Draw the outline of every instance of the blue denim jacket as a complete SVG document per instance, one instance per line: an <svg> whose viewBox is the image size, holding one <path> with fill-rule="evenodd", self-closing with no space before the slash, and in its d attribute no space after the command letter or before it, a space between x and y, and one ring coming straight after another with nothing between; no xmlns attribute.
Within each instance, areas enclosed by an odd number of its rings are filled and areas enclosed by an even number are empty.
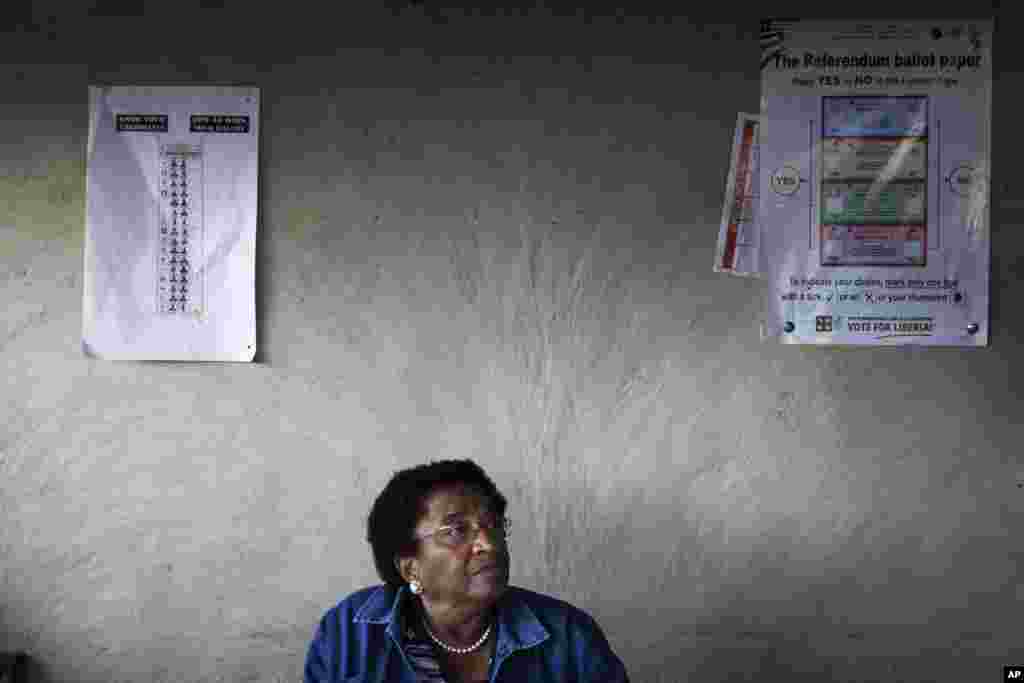
<svg viewBox="0 0 1024 683"><path fill-rule="evenodd" d="M585 612L561 600L510 585L497 604L497 644L489 675L489 683L630 683L624 665L613 651L598 624ZM304 683L416 683L415 675L402 650L402 611L410 597L407 586L396 591L384 584L364 589L350 595L325 614L316 629L305 660Z"/></svg>

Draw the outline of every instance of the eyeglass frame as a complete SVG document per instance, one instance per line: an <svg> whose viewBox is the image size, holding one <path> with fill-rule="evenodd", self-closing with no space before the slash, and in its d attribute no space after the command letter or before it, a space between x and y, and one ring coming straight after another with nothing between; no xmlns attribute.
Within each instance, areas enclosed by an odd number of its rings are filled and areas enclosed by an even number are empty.
<svg viewBox="0 0 1024 683"><path fill-rule="evenodd" d="M446 547L459 547L475 541L481 530L491 531L500 529L502 533L499 538L503 543L507 541L511 525L511 520L507 515L497 516L492 526L484 526L478 521L469 522L463 521L442 526L432 531L412 536L414 541L420 541L432 537L437 541L438 535L463 524L469 526L472 532L463 543L455 543L449 544L438 540L440 544Z"/></svg>

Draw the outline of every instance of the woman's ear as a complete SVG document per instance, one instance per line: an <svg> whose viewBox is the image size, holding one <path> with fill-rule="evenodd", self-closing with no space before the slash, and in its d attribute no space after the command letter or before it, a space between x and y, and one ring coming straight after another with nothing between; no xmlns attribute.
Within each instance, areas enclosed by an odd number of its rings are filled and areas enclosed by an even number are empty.
<svg viewBox="0 0 1024 683"><path fill-rule="evenodd" d="M415 565L415 558L411 557L406 557L404 558L396 556L394 559L394 564L400 576L408 583L414 577L412 573Z"/></svg>

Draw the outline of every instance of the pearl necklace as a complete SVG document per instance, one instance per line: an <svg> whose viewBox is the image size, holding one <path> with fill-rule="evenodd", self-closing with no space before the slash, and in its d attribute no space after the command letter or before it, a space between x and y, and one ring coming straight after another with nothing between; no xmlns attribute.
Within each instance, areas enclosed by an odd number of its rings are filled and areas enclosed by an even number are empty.
<svg viewBox="0 0 1024 683"><path fill-rule="evenodd" d="M425 618L421 620L426 631L430 638L438 645L450 653L461 654L467 654L476 650L485 642L491 631L493 624L489 625L477 642L470 646L465 648L458 648L447 644L440 640L431 630Z"/></svg>

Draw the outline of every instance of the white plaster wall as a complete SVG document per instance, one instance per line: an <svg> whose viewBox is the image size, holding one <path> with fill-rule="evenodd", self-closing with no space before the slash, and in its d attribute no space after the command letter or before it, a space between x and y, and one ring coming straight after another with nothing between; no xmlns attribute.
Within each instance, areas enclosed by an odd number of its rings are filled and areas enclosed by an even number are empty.
<svg viewBox="0 0 1024 683"><path fill-rule="evenodd" d="M1020 214L1012 214L1014 184L995 181L993 347L986 350L843 350L783 348L758 342L761 284L710 272L734 114L758 107L756 16L726 22L448 17L418 7L340 17L227 3L227 8L180 11L145 2L146 17L91 17L50 3L34 3L39 33L3 33L0 130L0 649L29 651L37 681L298 681L308 639L320 614L351 591L377 581L363 529L370 502L396 469L444 456L477 458L511 500L514 583L567 598L596 616L637 682L995 680L1003 664L1022 663L1020 533L1024 506L1020 386ZM91 82L249 82L263 89L258 275L259 351L256 364L121 364L86 359L80 352L86 86ZM997 155L1024 151L1006 131L1013 123L997 90ZM993 173L1012 179L1012 159L996 156Z"/></svg>

